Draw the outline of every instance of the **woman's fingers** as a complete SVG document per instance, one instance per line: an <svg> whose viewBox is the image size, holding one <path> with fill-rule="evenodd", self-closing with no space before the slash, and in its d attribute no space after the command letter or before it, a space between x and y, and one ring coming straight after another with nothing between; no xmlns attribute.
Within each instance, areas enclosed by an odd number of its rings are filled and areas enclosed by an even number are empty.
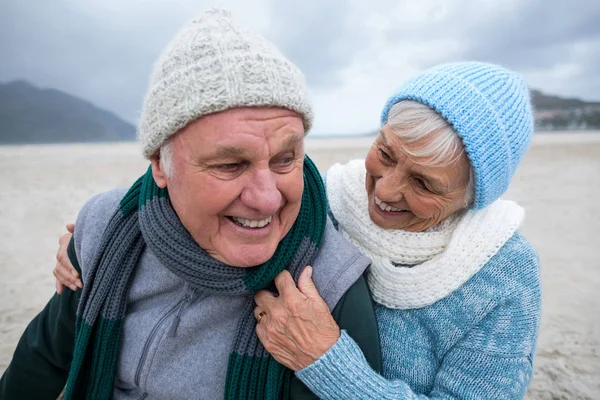
<svg viewBox="0 0 600 400"><path fill-rule="evenodd" d="M81 281L72 274L70 268L66 267L59 262L56 265L53 273L58 283L68 287L75 292L78 288L82 288ZM63 291L61 290L59 294Z"/></svg>
<svg viewBox="0 0 600 400"><path fill-rule="evenodd" d="M75 291L79 288L84 288L79 274L71 263L67 253L68 245L72 237L72 233L65 233L59 237L59 248L56 255L57 263L53 272L57 282L57 291L60 295L62 292L62 285L64 285ZM73 228L72 224L67 225L67 229Z"/></svg>

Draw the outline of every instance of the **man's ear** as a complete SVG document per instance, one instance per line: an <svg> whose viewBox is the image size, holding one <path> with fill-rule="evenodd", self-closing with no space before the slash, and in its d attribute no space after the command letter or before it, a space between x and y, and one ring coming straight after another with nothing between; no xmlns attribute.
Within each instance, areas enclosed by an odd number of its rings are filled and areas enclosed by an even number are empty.
<svg viewBox="0 0 600 400"><path fill-rule="evenodd" d="M160 149L150 159L152 167L152 174L154 179L156 183L159 188L163 188L167 187L167 179L165 171L163 165L160 161Z"/></svg>

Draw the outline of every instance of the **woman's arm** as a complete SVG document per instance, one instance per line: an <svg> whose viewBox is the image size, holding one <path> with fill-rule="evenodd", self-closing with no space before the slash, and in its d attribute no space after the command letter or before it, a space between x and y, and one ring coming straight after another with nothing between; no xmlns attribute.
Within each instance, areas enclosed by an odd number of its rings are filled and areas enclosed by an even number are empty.
<svg viewBox="0 0 600 400"><path fill-rule="evenodd" d="M75 342L75 328L76 312L81 292L74 292L68 291L61 295L55 294L44 308L29 324L25 330L16 348L9 366L0 379L0 399L56 399L66 384L69 370L71 364ZM69 251L76 263L74 244L69 242Z"/></svg>
<svg viewBox="0 0 600 400"><path fill-rule="evenodd" d="M407 383L401 380L388 380L372 370L356 343L345 331L341 331L340 337L331 346L331 334L322 335L332 326L327 317L322 322L318 313L307 314L302 311L305 307L301 305L304 301L319 303L315 295L308 290L306 300L302 297L306 280L299 280L299 290L295 294L291 284L284 289L285 296L271 297L264 303L261 295L257 295L257 315L262 311L267 312L257 327L257 332L266 349L281 363L296 371L296 376L314 393L322 399L452 399L475 398L516 399L523 397L532 376L532 358L539 319L539 286L536 293L517 293L499 303L486 317L445 354L438 368L433 389L426 395L415 393ZM385 352L394 352L394 349L381 349ZM527 298L537 299L528 304ZM403 314L398 310L398 319ZM301 334L301 339L295 338Z"/></svg>
<svg viewBox="0 0 600 400"><path fill-rule="evenodd" d="M59 248L56 256L57 262L53 273L56 280L55 284L57 293L62 294L64 286L69 287L72 291L76 291L80 288L84 288L79 274L71 262L67 253L67 246L71 240L74 229L74 224L67 224L66 227L68 231L59 238Z"/></svg>
<svg viewBox="0 0 600 400"><path fill-rule="evenodd" d="M426 395L415 393L407 383L401 380L389 380L374 372L369 366L358 347L346 333L342 332L340 339L332 348L314 363L296 373L297 377L314 393L322 399L446 399L522 399L532 375L531 358L527 356L491 354L473 349L456 347L447 353L437 373L433 390Z"/></svg>

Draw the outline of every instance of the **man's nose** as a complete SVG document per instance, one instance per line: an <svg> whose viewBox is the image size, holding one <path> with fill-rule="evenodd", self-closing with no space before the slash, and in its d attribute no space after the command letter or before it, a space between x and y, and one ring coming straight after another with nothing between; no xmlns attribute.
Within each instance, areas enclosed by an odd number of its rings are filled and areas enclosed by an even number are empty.
<svg viewBox="0 0 600 400"><path fill-rule="evenodd" d="M241 195L241 199L243 204L267 216L275 214L280 207L282 202L282 196L277 186L277 174L267 168L255 170L249 180Z"/></svg>

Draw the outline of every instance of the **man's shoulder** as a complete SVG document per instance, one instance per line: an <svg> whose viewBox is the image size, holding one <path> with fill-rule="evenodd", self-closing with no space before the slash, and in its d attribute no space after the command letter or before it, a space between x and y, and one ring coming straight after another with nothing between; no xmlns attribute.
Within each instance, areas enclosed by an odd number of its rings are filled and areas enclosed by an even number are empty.
<svg viewBox="0 0 600 400"><path fill-rule="evenodd" d="M101 238L103 233L111 218L117 210L120 202L127 191L127 188L119 188L98 194L89 199L80 210L76 222L74 235L75 245L75 250L79 264L82 268L85 277L86 266L89 262Z"/></svg>
<svg viewBox="0 0 600 400"><path fill-rule="evenodd" d="M101 217L104 215L109 214L109 218L118 207L121 200L127 192L128 188L118 188L97 194L88 199L81 209L78 216L78 221L82 218L89 218Z"/></svg>
<svg viewBox="0 0 600 400"><path fill-rule="evenodd" d="M320 294L327 303L330 309L333 309L344 294L362 275L371 262L369 258L365 256L342 236L333 226L328 219L323 242L313 266L313 279Z"/></svg>

